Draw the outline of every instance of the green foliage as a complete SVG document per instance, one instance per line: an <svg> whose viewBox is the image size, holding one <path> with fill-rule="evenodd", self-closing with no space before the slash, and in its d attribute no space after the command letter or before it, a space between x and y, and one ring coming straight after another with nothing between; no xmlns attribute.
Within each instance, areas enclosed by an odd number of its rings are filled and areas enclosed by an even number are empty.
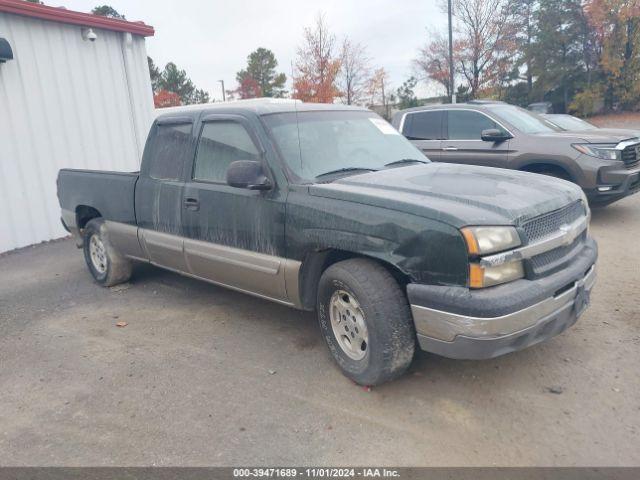
<svg viewBox="0 0 640 480"><path fill-rule="evenodd" d="M91 12L92 14L112 18L125 20L125 16L121 14L112 7L108 5L102 5L100 6L96 6Z"/></svg>
<svg viewBox="0 0 640 480"><path fill-rule="evenodd" d="M152 88L152 90L155 94L159 89L159 82L161 74L160 70L155 64L152 58L148 56L147 58Z"/></svg>
<svg viewBox="0 0 640 480"><path fill-rule="evenodd" d="M417 79L412 76L404 82L396 91L397 102L397 108L402 109L410 108L415 107L420 105L414 91L417 84Z"/></svg>
<svg viewBox="0 0 640 480"><path fill-rule="evenodd" d="M260 47L248 55L246 68L237 72L236 77L238 84L242 85L249 78L253 79L258 84L261 95L265 97L283 97L286 92L284 88L286 81L286 75L283 73L277 73L276 70L278 63L273 52L271 50Z"/></svg>
<svg viewBox="0 0 640 480"><path fill-rule="evenodd" d="M529 88L528 83L524 81L519 82L511 85L505 90L502 100L508 103L520 106L525 107L531 103L529 93Z"/></svg>
<svg viewBox="0 0 640 480"><path fill-rule="evenodd" d="M164 69L161 72L149 56L148 63L153 93L164 92L174 93L178 95L180 99L180 103L184 105L202 103L207 103L211 100L208 92L197 88L195 86L184 70L178 68L176 64L172 62L167 63Z"/></svg>
<svg viewBox="0 0 640 480"><path fill-rule="evenodd" d="M568 108L571 113L575 113L579 116L586 117L594 115L601 107L603 103L603 93L600 85L597 85L576 94Z"/></svg>

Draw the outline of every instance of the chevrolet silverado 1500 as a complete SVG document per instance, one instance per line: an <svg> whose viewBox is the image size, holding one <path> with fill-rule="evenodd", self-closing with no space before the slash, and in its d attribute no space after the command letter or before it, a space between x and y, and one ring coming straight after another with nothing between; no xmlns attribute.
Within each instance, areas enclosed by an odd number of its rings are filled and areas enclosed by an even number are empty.
<svg viewBox="0 0 640 480"><path fill-rule="evenodd" d="M430 162L419 150L376 114L361 108L280 101L252 101L171 109L159 116L151 127L139 173L116 173L61 169L57 182L64 226L74 234L96 282L108 286L129 280L133 261L145 262L300 309L317 312L320 329L334 359L345 374L360 384L373 385L395 378L408 368L417 346L440 355L462 359L491 358L544 341L571 326L586 307L595 278L596 244L588 235L589 209L581 188L567 181L518 171Z"/></svg>

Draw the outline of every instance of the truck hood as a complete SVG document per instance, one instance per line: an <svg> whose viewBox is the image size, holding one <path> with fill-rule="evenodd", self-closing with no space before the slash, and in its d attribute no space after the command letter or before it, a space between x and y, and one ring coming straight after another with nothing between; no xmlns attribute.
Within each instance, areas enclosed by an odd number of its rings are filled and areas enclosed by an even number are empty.
<svg viewBox="0 0 640 480"><path fill-rule="evenodd" d="M637 132L629 130L604 130L600 129L594 131L590 130L586 131L569 131L535 134L534 137L545 138L562 138L572 142L611 144L616 144L622 141L637 137Z"/></svg>
<svg viewBox="0 0 640 480"><path fill-rule="evenodd" d="M413 214L443 222L458 228L468 225L518 225L529 219L555 210L581 199L583 194L579 187L566 181L529 173L496 168L440 163L421 164L356 175L325 184L314 184L309 187L310 195L366 204Z"/></svg>

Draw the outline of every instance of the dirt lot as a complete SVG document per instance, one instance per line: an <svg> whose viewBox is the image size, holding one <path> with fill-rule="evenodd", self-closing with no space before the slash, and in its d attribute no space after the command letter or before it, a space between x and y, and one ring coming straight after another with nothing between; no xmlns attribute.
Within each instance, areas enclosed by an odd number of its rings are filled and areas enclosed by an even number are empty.
<svg viewBox="0 0 640 480"><path fill-rule="evenodd" d="M593 213L592 231L600 245L599 278L592 307L573 328L547 343L491 361L455 361L420 353L406 377L368 392L345 379L333 365L323 345L313 316L146 266L139 267L129 285L105 290L91 281L80 253L68 239L0 256L0 465L185 465L284 464L485 465L640 465L640 308L637 301L640 281L637 240L640 236L640 195ZM115 326L120 320L129 323L124 329Z"/></svg>

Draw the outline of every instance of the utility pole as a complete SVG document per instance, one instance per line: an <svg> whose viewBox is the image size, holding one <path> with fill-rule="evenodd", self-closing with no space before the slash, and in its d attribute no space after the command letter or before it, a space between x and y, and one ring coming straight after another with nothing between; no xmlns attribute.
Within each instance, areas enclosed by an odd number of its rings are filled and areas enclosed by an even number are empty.
<svg viewBox="0 0 640 480"><path fill-rule="evenodd" d="M450 74L449 83L450 87L451 103L456 104L456 98L454 82L454 72L453 49L453 42L452 19L452 0L448 0L448 23L449 45L449 66Z"/></svg>
<svg viewBox="0 0 640 480"><path fill-rule="evenodd" d="M226 96L224 84L224 80L220 80L217 82L221 83L222 91L223 102L226 102Z"/></svg>

